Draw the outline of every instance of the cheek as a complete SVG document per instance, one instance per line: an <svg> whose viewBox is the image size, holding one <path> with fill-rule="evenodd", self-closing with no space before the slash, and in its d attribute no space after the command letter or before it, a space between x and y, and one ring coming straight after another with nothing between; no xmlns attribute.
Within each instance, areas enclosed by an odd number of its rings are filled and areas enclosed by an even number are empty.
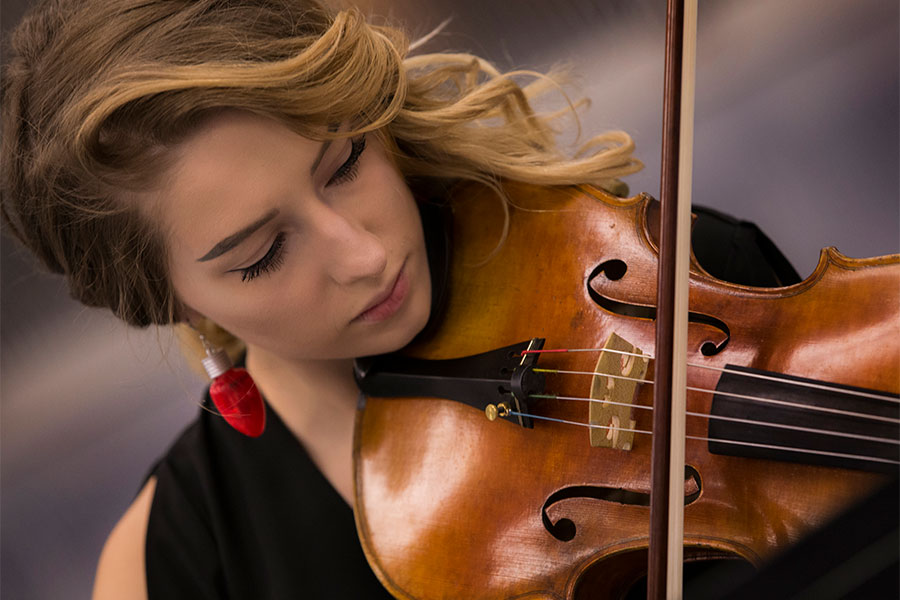
<svg viewBox="0 0 900 600"><path fill-rule="evenodd" d="M387 235L393 237L395 241L406 246L413 244L421 244L422 236L421 221L416 203L411 192L403 179L392 168L386 166L382 184L380 189L385 190L385 200L377 214L388 229Z"/></svg>
<svg viewBox="0 0 900 600"><path fill-rule="evenodd" d="M270 276L264 275L251 282L221 286L203 296L203 306L208 317L251 346L294 359L321 358L337 355L344 356L353 350L345 347L348 339L346 329L350 317L349 308L359 298L332 284L318 270L306 268L296 260L289 259L283 268Z"/></svg>
<svg viewBox="0 0 900 600"><path fill-rule="evenodd" d="M200 298L197 308L207 316L248 343L270 346L283 346L288 340L292 344L306 332L326 331L333 328L327 308L335 304L317 294L317 290L306 281L292 279L289 274L282 274L275 286L276 280L258 282L271 285L255 285L257 282L240 283L212 288Z"/></svg>

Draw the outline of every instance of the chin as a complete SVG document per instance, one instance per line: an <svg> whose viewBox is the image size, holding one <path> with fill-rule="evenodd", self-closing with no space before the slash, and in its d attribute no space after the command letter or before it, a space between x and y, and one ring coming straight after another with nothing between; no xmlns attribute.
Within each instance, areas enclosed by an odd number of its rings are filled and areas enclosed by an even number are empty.
<svg viewBox="0 0 900 600"><path fill-rule="evenodd" d="M381 338L373 345L372 350L364 355L373 355L390 353L400 350L408 345L424 328L428 321L430 314L430 302L414 303L408 307L410 311L396 327L385 333L385 337L377 336Z"/></svg>

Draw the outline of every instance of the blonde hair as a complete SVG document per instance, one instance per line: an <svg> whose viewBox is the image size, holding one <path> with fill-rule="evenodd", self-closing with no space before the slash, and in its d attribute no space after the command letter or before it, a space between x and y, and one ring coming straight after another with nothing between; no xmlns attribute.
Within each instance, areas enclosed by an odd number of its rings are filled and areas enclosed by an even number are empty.
<svg viewBox="0 0 900 600"><path fill-rule="evenodd" d="M5 66L2 105L2 181L0 209L9 229L53 271L64 274L74 297L87 305L107 307L133 326L176 322L179 306L168 276L166 249L160 233L128 196L152 186L169 165L173 149L213 111L233 108L276 119L297 133L315 140L375 131L391 149L404 176L477 180L495 186L502 177L540 184L593 183L609 187L615 179L640 169L629 135L615 131L590 139L574 159L564 155L557 145L552 123L573 106L552 114L535 114L530 101L557 85L549 78L532 73L501 73L484 60L468 54L429 54L408 57L409 41L399 29L370 25L354 8L333 14L312 0L46 0L28 14L11 37L11 57ZM328 132L335 123L354 123L352 131ZM518 77L533 77L530 85L519 85Z"/></svg>

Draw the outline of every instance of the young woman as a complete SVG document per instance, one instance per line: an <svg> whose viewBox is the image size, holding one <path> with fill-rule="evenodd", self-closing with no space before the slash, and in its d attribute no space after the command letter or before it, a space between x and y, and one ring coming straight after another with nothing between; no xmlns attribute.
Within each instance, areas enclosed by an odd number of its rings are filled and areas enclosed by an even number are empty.
<svg viewBox="0 0 900 600"><path fill-rule="evenodd" d="M399 31L368 25L355 10L332 14L313 2L49 1L37 6L16 30L3 86L3 214L10 230L68 283L72 294L86 305L106 307L133 326L181 324L197 342L201 331L209 344L235 346L269 407L266 432L252 440L206 410L158 465L109 539L100 561L95 589L97 598L154 597L370 597L380 587L366 564L356 539L351 508L351 439L357 396L350 363L354 357L398 350L416 336L430 316L431 285L424 237L415 194L429 180L469 179L492 182L504 177L544 184L588 181L604 184L637 169L626 134L609 134L584 159L569 161L556 149L547 118L532 113L527 100L549 86L543 78L526 88L474 57L463 55L408 55L408 42Z"/></svg>
<svg viewBox="0 0 900 600"><path fill-rule="evenodd" d="M420 210L425 199L463 179L495 185L503 178L538 184L592 183L616 190L617 178L639 170L628 135L617 131L591 139L576 160L559 151L550 128L556 115L535 115L528 101L553 87L551 80L536 76L528 86L471 55L410 53L407 39L398 30L371 26L354 10L333 14L309 0L47 0L18 26L3 83L3 214L7 227L53 271L64 275L73 296L88 306L105 307L135 327L177 325L190 347L225 348L246 367L265 399L266 431L252 439L231 427L208 398L197 420L151 471L142 490L112 533L100 560L95 589L96 598L194 598L373 597L386 594L365 562L354 528L351 441L358 396L351 369L353 358L401 349L422 330L431 315L432 280Z"/></svg>

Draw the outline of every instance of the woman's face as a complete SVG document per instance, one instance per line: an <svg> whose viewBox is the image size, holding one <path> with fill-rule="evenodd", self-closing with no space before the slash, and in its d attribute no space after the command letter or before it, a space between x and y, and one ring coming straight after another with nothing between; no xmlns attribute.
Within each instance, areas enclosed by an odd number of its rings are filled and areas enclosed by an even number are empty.
<svg viewBox="0 0 900 600"><path fill-rule="evenodd" d="M405 345L420 331L429 317L431 289L422 228L411 192L374 135L321 143L297 135L275 121L237 112L217 115L179 147L176 165L165 182L158 205L169 247L171 276L177 295L190 314L208 317L249 344L289 360L347 358L393 351Z"/></svg>

